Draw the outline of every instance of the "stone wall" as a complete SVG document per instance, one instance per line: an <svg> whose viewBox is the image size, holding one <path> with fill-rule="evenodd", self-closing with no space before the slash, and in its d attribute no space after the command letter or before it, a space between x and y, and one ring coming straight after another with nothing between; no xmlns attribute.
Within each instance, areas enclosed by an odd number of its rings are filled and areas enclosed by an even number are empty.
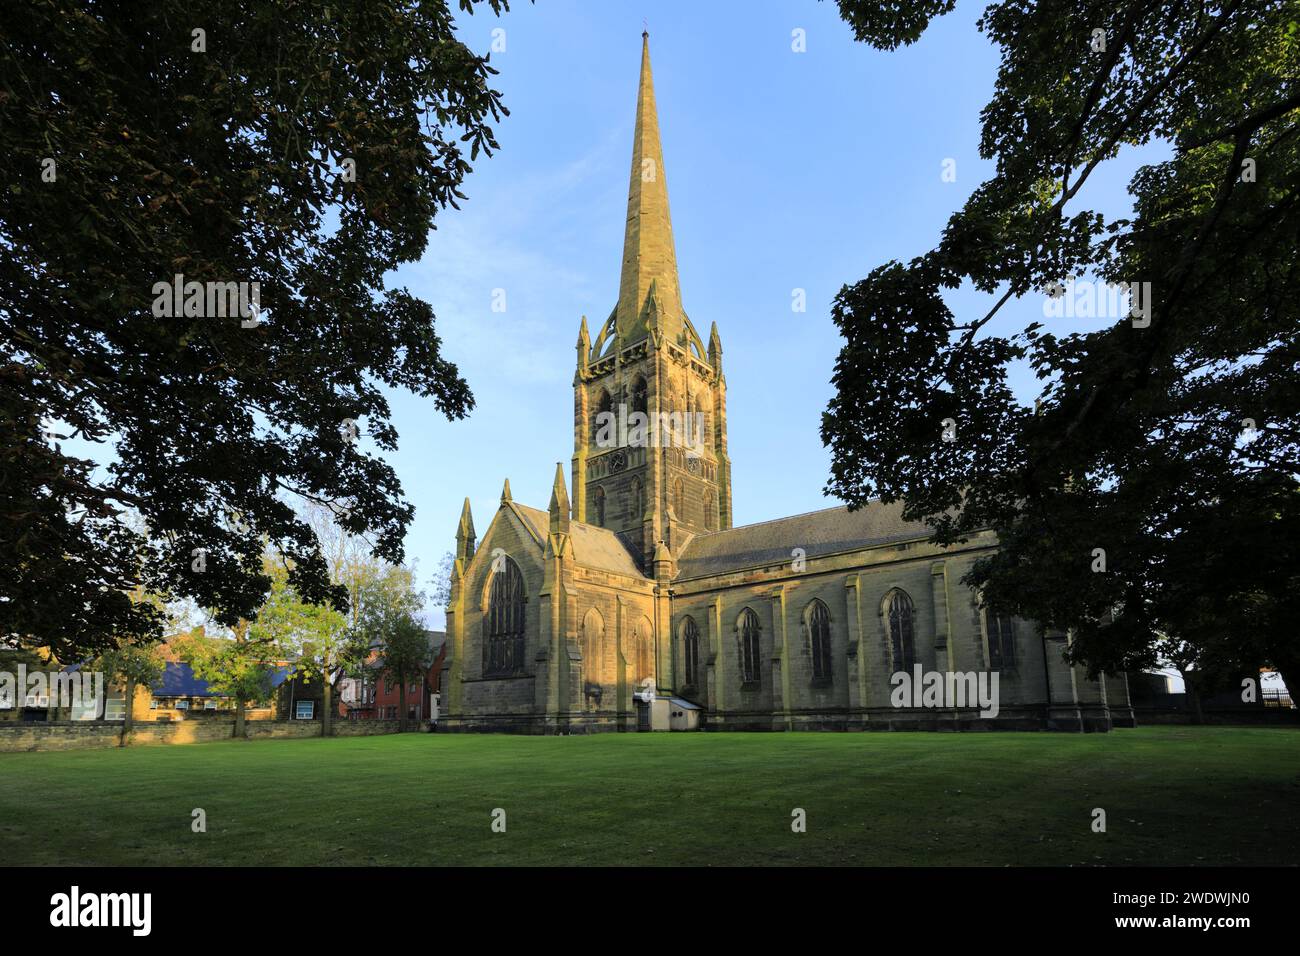
<svg viewBox="0 0 1300 956"><path fill-rule="evenodd" d="M675 583L672 602L673 675L682 675L684 620L691 616L701 638L700 665L691 697L706 707L703 725L708 729L1020 729L1107 730L1114 726L1134 726L1126 682L1121 675L1095 679L1063 660L1064 635L1042 639L1029 621L1016 621L1014 661L999 668L999 717L990 720L950 710L894 708L891 701L893 665L883 599L894 589L908 594L914 607L914 658L924 671L987 672L989 656L985 617L973 592L960 582L975 560L991 546L981 538L961 550L943 549L921 539L811 560L799 572L788 562ZM807 616L814 600L822 602L828 615L832 663L830 676L814 679ZM739 618L746 608L754 612L759 621L760 679L747 686L742 680ZM685 690L680 680L673 681L679 693ZM1050 672L1051 700L1046 697Z"/></svg>
<svg viewBox="0 0 1300 956"><path fill-rule="evenodd" d="M925 671L986 671L988 655L983 617L972 592L959 582L983 548L978 541L969 551L953 553L920 541L824 557L795 572L791 563L750 569L699 581L678 582L673 596L672 647L674 675L682 675L684 620L689 614L700 633L701 651L694 698L708 709L705 725L717 729L839 729L868 724L899 728L910 722L948 725L963 718L952 713L899 713L891 705L893 665L883 612L884 597L897 588L913 601L915 658ZM1000 670L1001 725L1042 722L1045 702L1043 647L1028 622L1017 622L1015 665ZM830 677L814 679L807 616L814 600L827 608L832 663ZM760 680L747 686L742 679L739 619L748 608L759 620Z"/></svg>
<svg viewBox="0 0 1300 956"><path fill-rule="evenodd" d="M0 752L74 750L118 747L121 740L122 725L117 722L85 721L54 721L50 722L6 722L0 726ZM128 743L132 746L201 743L233 739L234 719L192 719L172 722L135 722ZM322 725L315 721L271 720L246 721L246 735L249 740L320 737ZM337 720L333 723L333 736L344 737L395 733L399 729L397 720L379 720L359 721ZM408 721L408 730L422 729Z"/></svg>

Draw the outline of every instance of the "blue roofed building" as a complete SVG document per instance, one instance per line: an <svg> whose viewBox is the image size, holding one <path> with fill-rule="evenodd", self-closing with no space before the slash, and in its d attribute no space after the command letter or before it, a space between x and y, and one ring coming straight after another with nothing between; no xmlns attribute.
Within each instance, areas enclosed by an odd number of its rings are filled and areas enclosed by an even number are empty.
<svg viewBox="0 0 1300 956"><path fill-rule="evenodd" d="M151 686L150 711L156 720L184 719L188 716L235 711L236 702L232 696L211 687L208 682L197 676L188 662L173 661L166 663L161 678ZM273 710L270 705L276 688L285 680L291 668L280 666L272 671L266 701L254 702L248 709L246 716L251 719L273 716Z"/></svg>

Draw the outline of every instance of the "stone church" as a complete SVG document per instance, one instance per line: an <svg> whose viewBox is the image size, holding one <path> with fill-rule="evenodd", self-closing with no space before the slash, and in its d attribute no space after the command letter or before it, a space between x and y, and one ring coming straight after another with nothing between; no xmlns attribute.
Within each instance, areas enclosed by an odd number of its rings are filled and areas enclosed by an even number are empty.
<svg viewBox="0 0 1300 956"><path fill-rule="evenodd" d="M989 615L960 580L975 559L997 546L990 532L945 549L930 543L928 527L901 519L901 505L876 502L851 513L844 506L733 528L723 349L716 322L705 341L684 309L679 285L648 47L644 34L618 303L592 337L584 316L578 335L574 391L574 449L569 477L557 464L549 505L543 510L514 501L507 480L496 512L480 542L466 500L458 529L447 624L440 730L572 733L701 727L705 729L1031 729L1102 730L1134 722L1125 675L1089 675L1063 661L1064 635L1044 634L1030 622ZM961 692L948 674L980 675L996 692L993 708ZM935 693L904 687L914 678Z"/></svg>

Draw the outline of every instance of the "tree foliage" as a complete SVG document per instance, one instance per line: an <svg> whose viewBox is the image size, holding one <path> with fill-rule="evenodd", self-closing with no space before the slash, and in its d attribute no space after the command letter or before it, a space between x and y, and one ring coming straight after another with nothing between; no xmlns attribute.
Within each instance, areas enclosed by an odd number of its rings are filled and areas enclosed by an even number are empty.
<svg viewBox="0 0 1300 956"><path fill-rule="evenodd" d="M446 551L442 558L431 582L432 592L429 599L433 606L443 608L450 602L451 582L455 559L454 552Z"/></svg>
<svg viewBox="0 0 1300 956"><path fill-rule="evenodd" d="M421 683L432 662L429 636L419 617L425 596L415 588L415 576L409 568L390 567L365 585L359 593L357 618L353 626L353 647L367 649L368 669L374 680L385 678L399 687L399 720L404 730L406 717L406 687L419 677Z"/></svg>
<svg viewBox="0 0 1300 956"><path fill-rule="evenodd" d="M425 675L432 662L429 633L414 615L403 611L388 617L383 624L382 639L375 665L376 676L396 683L399 693L398 721L400 729L405 730L407 715L407 687L416 681L423 688Z"/></svg>
<svg viewBox="0 0 1300 956"><path fill-rule="evenodd" d="M38 0L0 24L0 386L0 632L51 646L61 658L111 646L124 635L160 637L164 621L155 608L131 603L127 593L140 585L214 609L225 626L251 617L270 587L261 560L265 541L291 559L293 588L307 601L343 604L309 526L294 513L295 496L330 504L348 531L370 535L376 555L398 563L412 510L390 465L365 448L392 451L397 445L384 388L408 388L453 420L473 407L471 391L442 350L430 305L383 280L390 269L421 256L437 211L455 203L470 161L497 148L491 125L506 111L489 83L494 70L459 39L448 0L283 3L257 0L84 5ZM260 312L235 315L158 315L159 287L178 275L197 283L258 283ZM126 506L139 510L148 535L116 520Z"/></svg>
<svg viewBox="0 0 1300 956"><path fill-rule="evenodd" d="M149 686L161 678L165 665L156 645L141 646L124 644L100 655L92 664L90 671L103 671L106 681ZM128 697L127 705L129 709L131 702Z"/></svg>
<svg viewBox="0 0 1300 956"><path fill-rule="evenodd" d="M275 656L293 661L295 673L308 679L321 679L328 675L333 659L336 663L347 625L347 616L331 606L306 602L290 582L290 570L276 557L268 557L268 570L272 583L270 595L249 627L249 640L275 649Z"/></svg>
<svg viewBox="0 0 1300 956"><path fill-rule="evenodd" d="M239 621L228 638L197 636L172 641L173 645L190 665L194 675L206 682L213 692L235 699L240 718L247 703L268 700L272 695L278 648L267 632L251 636L248 621ZM243 736L241 727L236 736Z"/></svg>
<svg viewBox="0 0 1300 956"><path fill-rule="evenodd" d="M1300 673L1294 626L1300 606L1300 402L1297 247L1300 234L1300 5L1293 0L1124 2L1003 0L988 5L978 25L1003 54L993 97L982 113L981 156L996 161L996 173L952 216L934 248L908 263L889 262L839 292L832 314L844 337L822 433L834 456L828 491L859 507L872 497L905 500L905 516L930 522L939 542L954 542L983 527L995 530L1002 546L967 577L992 607L1074 633L1071 655L1095 669L1150 666L1164 642L1191 643L1202 662L1270 663ZM1076 202L1091 173L1126 145L1168 143L1170 158L1144 167L1132 178L1133 215L1111 221ZM1075 280L1150 284L1149 314L1119 314L1100 328L1080 328L1053 316L1053 303ZM860 38L884 50L916 39L930 18L952 5L926 2L878 4L840 0L839 7ZM1007 300L1047 301L1043 320L1003 335L989 326ZM988 312L956 317L944 297L965 282L995 300ZM1034 408L1017 400L1008 384L1008 369L1025 362L1043 384ZM956 424L945 442L944 419Z"/></svg>

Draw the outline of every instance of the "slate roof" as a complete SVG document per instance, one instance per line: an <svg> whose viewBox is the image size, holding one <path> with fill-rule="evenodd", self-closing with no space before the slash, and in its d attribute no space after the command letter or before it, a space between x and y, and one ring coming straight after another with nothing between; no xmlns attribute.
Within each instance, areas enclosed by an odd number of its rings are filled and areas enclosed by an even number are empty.
<svg viewBox="0 0 1300 956"><path fill-rule="evenodd" d="M152 696L161 698L182 697L205 698L228 698L229 694L212 690L209 684L195 675L189 662L166 662L161 678L151 685ZM294 669L290 665L279 665L272 668L269 675L269 684L271 688L278 687L288 679Z"/></svg>
<svg viewBox="0 0 1300 956"><path fill-rule="evenodd" d="M575 561L586 567L640 579L645 578L629 550L614 531L577 521L570 521L570 532ZM514 508L531 527L537 538L544 542L549 532L549 512L511 502Z"/></svg>
<svg viewBox="0 0 1300 956"><path fill-rule="evenodd" d="M230 695L212 691L207 682L197 677L193 672L190 664L182 662L166 662L160 679L152 685L152 694L156 697L226 697Z"/></svg>
<svg viewBox="0 0 1300 956"><path fill-rule="evenodd" d="M889 504L874 501L853 513L842 506L696 536L687 543L679 559L677 581L790 562L794 548L801 548L809 558L845 552L930 535L930 529L923 523L902 520L902 501Z"/></svg>
<svg viewBox="0 0 1300 956"><path fill-rule="evenodd" d="M680 697L669 696L660 699L667 699L673 705L683 709L697 711L703 709L698 705Z"/></svg>

